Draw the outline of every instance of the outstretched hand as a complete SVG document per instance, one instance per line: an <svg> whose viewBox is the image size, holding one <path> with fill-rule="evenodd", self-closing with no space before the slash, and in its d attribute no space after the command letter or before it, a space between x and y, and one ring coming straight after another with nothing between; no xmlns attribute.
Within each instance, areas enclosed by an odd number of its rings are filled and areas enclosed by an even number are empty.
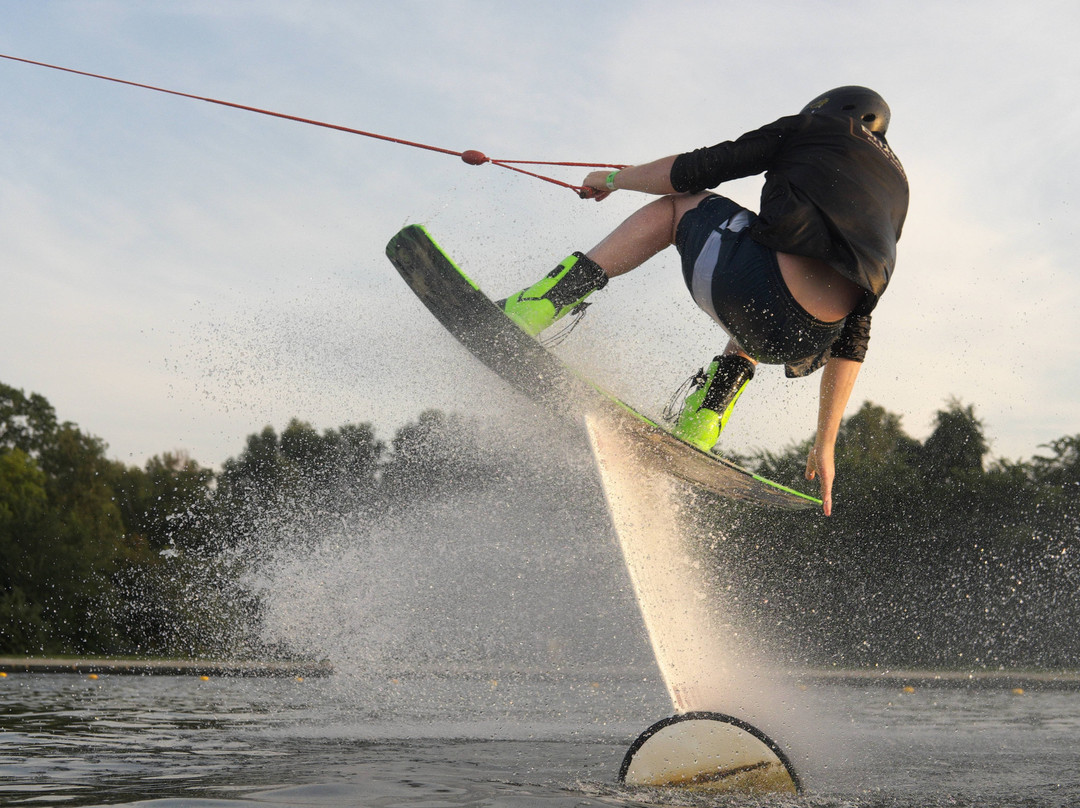
<svg viewBox="0 0 1080 808"><path fill-rule="evenodd" d="M832 508L832 486L835 474L834 450L821 448L816 443L810 449L807 459L805 474L807 480L819 479L820 494L823 504L823 511L826 516L831 516Z"/></svg>
<svg viewBox="0 0 1080 808"><path fill-rule="evenodd" d="M582 184L582 188L589 189L591 193L586 197L597 201L601 201L609 196L613 192L607 186L607 178L610 172L600 171L593 171L588 174Z"/></svg>

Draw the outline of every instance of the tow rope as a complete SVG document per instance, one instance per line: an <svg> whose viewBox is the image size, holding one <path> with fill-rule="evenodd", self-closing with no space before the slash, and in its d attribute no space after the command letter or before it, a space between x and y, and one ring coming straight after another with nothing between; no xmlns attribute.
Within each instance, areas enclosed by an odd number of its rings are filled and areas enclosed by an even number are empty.
<svg viewBox="0 0 1080 808"><path fill-rule="evenodd" d="M626 165L599 163L498 159L489 158L481 152L473 149L458 151L379 134L345 126L179 91L4 54L0 54L0 58L35 66L166 94L205 102L240 110L334 130L458 157L468 165L481 165L488 163L573 190L583 199L592 198L596 193L595 189L575 185L518 167L524 165L542 165L551 166L622 169Z"/></svg>

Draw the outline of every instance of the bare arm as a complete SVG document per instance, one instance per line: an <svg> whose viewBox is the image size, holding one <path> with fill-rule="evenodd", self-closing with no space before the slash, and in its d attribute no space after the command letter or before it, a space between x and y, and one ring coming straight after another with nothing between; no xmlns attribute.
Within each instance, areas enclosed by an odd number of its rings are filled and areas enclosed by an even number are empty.
<svg viewBox="0 0 1080 808"><path fill-rule="evenodd" d="M676 156L669 156L648 163L628 167L615 173L614 180L615 190L629 190L659 195L676 193L670 182L670 172ZM599 201L607 197L612 191L607 186L607 179L611 173L606 171L593 171L584 179L583 186L596 190L595 200Z"/></svg>
<svg viewBox="0 0 1080 808"><path fill-rule="evenodd" d="M816 439L808 456L805 475L809 481L818 476L824 513L828 517L832 511L832 486L835 473L835 445L842 418L861 366L859 362L832 356L824 367L820 388Z"/></svg>

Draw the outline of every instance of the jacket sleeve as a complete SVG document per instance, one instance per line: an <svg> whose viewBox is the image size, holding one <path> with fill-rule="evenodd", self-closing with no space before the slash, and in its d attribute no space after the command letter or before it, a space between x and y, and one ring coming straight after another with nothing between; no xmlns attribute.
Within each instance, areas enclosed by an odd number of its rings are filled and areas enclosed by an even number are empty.
<svg viewBox="0 0 1080 808"><path fill-rule="evenodd" d="M785 118L743 135L734 141L728 141L682 154L677 157L671 169L670 178L673 188L679 193L696 193L729 180L759 174L767 170L780 149L792 119Z"/></svg>
<svg viewBox="0 0 1080 808"><path fill-rule="evenodd" d="M825 365L830 357L837 357L863 363L868 348L871 320L871 315L853 313L846 318L840 334L826 350L817 355L811 356L785 365L785 375L789 378L798 378L810 375Z"/></svg>
<svg viewBox="0 0 1080 808"><path fill-rule="evenodd" d="M840 334L831 346L831 355L863 363L867 351L870 337L871 319L871 314L857 314L853 313L846 318Z"/></svg>

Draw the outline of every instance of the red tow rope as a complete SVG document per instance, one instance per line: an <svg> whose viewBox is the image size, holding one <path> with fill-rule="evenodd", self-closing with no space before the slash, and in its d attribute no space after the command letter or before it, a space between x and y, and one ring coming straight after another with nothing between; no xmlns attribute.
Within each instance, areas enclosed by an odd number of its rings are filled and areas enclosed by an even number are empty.
<svg viewBox="0 0 1080 808"><path fill-rule="evenodd" d="M626 165L574 162L558 162L494 159L489 158L480 151L468 150L461 152L320 121L240 104L74 69L4 54L0 54L0 58L148 90L201 101L241 110L325 128L459 157L468 165L480 165L487 163L508 169L573 190L583 199L592 198L596 192L592 188L577 186L543 175L517 167L521 165L541 165L623 169Z"/></svg>

